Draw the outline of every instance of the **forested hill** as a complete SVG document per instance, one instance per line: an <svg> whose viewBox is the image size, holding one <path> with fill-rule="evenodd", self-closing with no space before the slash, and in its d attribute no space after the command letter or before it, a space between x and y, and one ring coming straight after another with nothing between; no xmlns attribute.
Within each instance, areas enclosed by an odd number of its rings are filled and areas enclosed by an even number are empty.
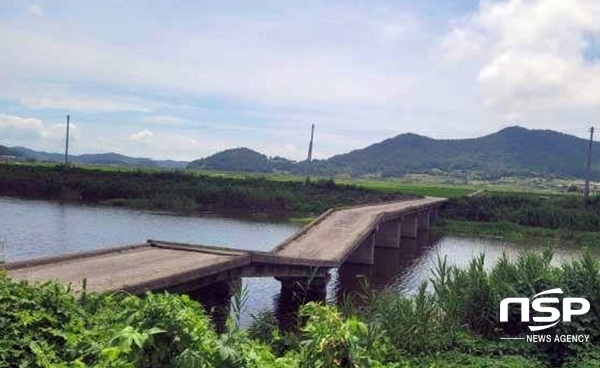
<svg viewBox="0 0 600 368"><path fill-rule="evenodd" d="M477 172L485 177L490 178L513 175L548 175L572 177L583 177L586 159L587 140L549 130L531 130L516 126L507 128L483 137L471 139L439 140L410 133L397 136L358 150L314 162L312 171L321 175L349 174L354 176L369 175L388 177L399 177L409 173L434 173L438 172L455 173ZM226 171L267 172L279 171L301 173L305 171L305 162L294 162L279 157L271 158L246 148L237 148L218 153L209 157L192 162L187 167ZM594 143L593 177L600 180L600 143Z"/></svg>
<svg viewBox="0 0 600 368"><path fill-rule="evenodd" d="M355 176L369 175L387 177L400 177L408 173L450 173L454 174L477 173L489 179L512 175L527 176L558 176L583 178L587 151L587 140L549 130L532 130L514 126L483 137L471 139L439 140L410 133L402 134L367 147L332 157L326 160L318 160L313 163L312 170L315 174L324 175L348 174ZM270 157L247 148L236 148L223 151L208 157L191 162L187 167L210 170L269 173L276 172L305 173L307 163L293 161L280 157ZM185 167L186 162L174 161L158 161L142 158L134 158L112 153L70 156L72 162L108 165L177 168ZM62 154L35 151L21 147L0 147L0 155L10 155L39 160L60 162L64 159ZM600 143L593 144L592 178L600 181ZM314 144L319 145L318 134Z"/></svg>
<svg viewBox="0 0 600 368"><path fill-rule="evenodd" d="M0 145L0 155L10 155L10 153L9 148L4 146Z"/></svg>
<svg viewBox="0 0 600 368"><path fill-rule="evenodd" d="M0 146L0 156L13 156L17 157L22 156L20 152L14 150L14 149L1 145Z"/></svg>
<svg viewBox="0 0 600 368"><path fill-rule="evenodd" d="M445 172L478 171L491 177L507 175L553 175L583 177L584 173L587 148L587 140L549 130L530 130L520 127L511 127L483 137L472 139L438 140L412 134L403 134L349 153L335 156L327 160L317 162L315 169L322 173L338 172L346 172L354 175L377 174L384 176L400 176L406 173L420 173L440 170ZM600 143L594 143L593 173L595 178L600 178Z"/></svg>
<svg viewBox="0 0 600 368"><path fill-rule="evenodd" d="M69 155L70 162L86 164L119 166L140 167L149 167L170 169L183 168L188 164L184 161L164 160L154 160L146 158L141 158L131 157L115 153L100 153L96 154ZM60 163L64 161L64 153L51 153L33 150L25 147L8 147L0 146L0 155L10 155L33 160L49 162L55 162ZM9 153L2 153L4 148Z"/></svg>
<svg viewBox="0 0 600 368"><path fill-rule="evenodd" d="M269 173L275 171L281 171L294 172L296 164L295 162L279 157L270 158L265 155L247 148L236 148L223 151L202 159L196 160L188 164L187 168L192 168L225 171L233 171L250 172Z"/></svg>

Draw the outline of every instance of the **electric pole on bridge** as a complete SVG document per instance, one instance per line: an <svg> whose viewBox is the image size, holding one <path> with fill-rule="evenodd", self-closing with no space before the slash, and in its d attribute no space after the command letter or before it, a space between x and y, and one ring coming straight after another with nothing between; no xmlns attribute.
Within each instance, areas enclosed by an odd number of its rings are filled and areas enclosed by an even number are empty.
<svg viewBox="0 0 600 368"><path fill-rule="evenodd" d="M589 203L590 182L591 170L592 149L593 143L594 127L590 127L590 137L587 155L587 158L586 173L584 191L585 204L588 205Z"/></svg>

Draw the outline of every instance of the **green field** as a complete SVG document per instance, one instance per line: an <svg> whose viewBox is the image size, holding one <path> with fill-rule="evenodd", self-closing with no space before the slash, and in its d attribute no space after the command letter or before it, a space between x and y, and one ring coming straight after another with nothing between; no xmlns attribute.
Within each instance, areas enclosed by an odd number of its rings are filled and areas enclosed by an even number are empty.
<svg viewBox="0 0 600 368"><path fill-rule="evenodd" d="M269 216L273 218L284 219L292 217L310 217L318 215L330 208L407 199L416 197L402 193L372 190L362 186L338 184L331 180L314 180L307 185L297 180L274 180L259 176L208 175L186 171L162 171L134 170L122 171L75 167L66 169L58 166L0 165L0 195L24 198L57 200L95 204L191 213L198 212L211 212L242 216Z"/></svg>
<svg viewBox="0 0 600 368"><path fill-rule="evenodd" d="M395 192L399 191L409 194L450 198L457 198L482 189L495 194L503 194L526 193L552 195L572 195L565 190L575 180L552 178L527 178L509 177L493 181L471 180L466 184L463 179L450 176L415 174L399 178L355 178L346 176L322 177L316 176L311 180L328 180L332 179L339 184L347 184L359 186L372 190L384 192ZM305 176L283 173L268 173L270 174L219 171L192 169L178 169L170 170L158 168L141 168L121 166L95 165L77 164L77 168L87 170L113 172L139 172L146 173L177 172L191 175L206 176L234 179L260 178L276 182L305 182ZM40 166L51 167L56 165L52 163L33 162L35 163L20 163L21 166Z"/></svg>

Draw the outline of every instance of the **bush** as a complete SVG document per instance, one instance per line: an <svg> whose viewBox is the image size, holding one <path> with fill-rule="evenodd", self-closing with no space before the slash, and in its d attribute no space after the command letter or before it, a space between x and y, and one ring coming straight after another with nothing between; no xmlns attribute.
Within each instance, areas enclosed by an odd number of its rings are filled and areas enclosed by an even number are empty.
<svg viewBox="0 0 600 368"><path fill-rule="evenodd" d="M279 217L317 215L333 207L412 198L401 193L384 193L349 185L338 185L332 180L320 180L306 184L299 182L280 182L261 178L247 177L231 178L202 175L184 171L162 172L149 172L137 171L125 172L72 168L68 170L58 167L0 165L0 195L32 198L77 200L92 203L101 203L177 211L214 211L219 212L240 211L246 213L266 213Z"/></svg>
<svg viewBox="0 0 600 368"><path fill-rule="evenodd" d="M589 206L584 205L583 198L574 196L559 196L545 197L537 195L518 194L498 195L486 195L453 199L447 204L443 212L444 218L452 220L460 220L486 222L511 223L527 226L557 229L557 228L575 231L600 231L600 196L593 197Z"/></svg>
<svg viewBox="0 0 600 368"><path fill-rule="evenodd" d="M149 293L141 297L120 294L89 294L76 298L69 288L52 282L36 285L11 281L0 270L0 366L81 367L311 367L540 367L544 366L595 367L600 366L600 262L587 253L578 259L557 267L551 264L552 252L539 253L525 252L514 263L504 257L491 269L484 268L484 256L476 257L467 268L450 267L444 260L440 260L430 283L424 283L415 296L409 297L391 290L383 292L367 292L361 296L360 306L346 307L344 314L335 306L310 303L301 308L299 321L304 321L295 334L277 331L272 314L262 313L248 331L241 330L236 322L244 297L236 297L233 315L224 334L217 334L201 306L187 297L162 293ZM566 296L582 296L590 301L591 309L587 314L545 330L545 334L581 334L590 336L588 343L571 344L556 342L541 344L529 344L518 341L500 341L499 337L522 336L530 332L520 320L519 311L512 310L507 324L499 322L498 311L500 300L509 297L528 297L551 288L561 288Z"/></svg>

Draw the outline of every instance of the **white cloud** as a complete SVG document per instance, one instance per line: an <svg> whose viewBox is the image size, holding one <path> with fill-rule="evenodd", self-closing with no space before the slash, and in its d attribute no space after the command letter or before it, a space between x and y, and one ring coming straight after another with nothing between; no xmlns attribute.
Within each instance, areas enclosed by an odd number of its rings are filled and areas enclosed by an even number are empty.
<svg viewBox="0 0 600 368"><path fill-rule="evenodd" d="M4 114L0 114L0 129L10 129L26 131L33 132L40 132L43 128L43 123L40 119L32 118L26 118L18 116L8 115Z"/></svg>
<svg viewBox="0 0 600 368"><path fill-rule="evenodd" d="M55 141L61 141L65 139L66 131L66 123L58 123L56 124L49 124L45 129L43 134L43 138L48 140ZM76 142L80 140L81 136L81 132L78 126L71 122L69 125L69 138L70 142Z"/></svg>
<svg viewBox="0 0 600 368"><path fill-rule="evenodd" d="M25 106L34 109L60 109L90 112L104 112L127 111L148 112L152 111L149 107L139 104L124 102L112 99L95 98L85 97L69 97L46 96L42 97L24 97L19 100Z"/></svg>
<svg viewBox="0 0 600 368"><path fill-rule="evenodd" d="M122 149L121 151L126 151L138 155L163 159L169 158L178 159L192 160L206 155L210 152L214 152L228 147L217 139L207 139L200 142L194 137L164 132L153 133L147 130L144 130L130 136L129 143L126 150Z"/></svg>
<svg viewBox="0 0 600 368"><path fill-rule="evenodd" d="M483 0L475 13L456 24L441 43L447 57L454 61L473 62L477 69L477 82L481 89L485 105L498 110L509 116L529 111L552 110L577 106L600 107L600 61L585 59L588 35L600 35L600 2L585 0L519 0L495 1Z"/></svg>
<svg viewBox="0 0 600 368"><path fill-rule="evenodd" d="M173 116L153 116L146 118L145 121L151 124L162 125L177 125L181 123L186 120L182 118Z"/></svg>
<svg viewBox="0 0 600 368"><path fill-rule="evenodd" d="M148 130L144 130L140 131L131 135L130 135L129 139L133 141L144 141L148 138L150 138L154 136L154 133Z"/></svg>
<svg viewBox="0 0 600 368"><path fill-rule="evenodd" d="M38 118L23 117L4 114L0 114L0 132L5 139L9 139L17 141L24 139L35 140L43 140L51 142L57 142L61 141L65 138L66 130L66 123L61 123L49 124ZM80 135L80 130L76 124L70 123L70 138L75 141L79 139Z"/></svg>
<svg viewBox="0 0 600 368"><path fill-rule="evenodd" d="M30 13L38 17L43 17L44 15L44 10L42 6L38 4L30 3L29 2L25 4L27 8Z"/></svg>
<svg viewBox="0 0 600 368"><path fill-rule="evenodd" d="M119 39L112 40L84 33L79 34L55 22L35 28L26 24L6 22L0 26L0 41L4 46L3 62L10 75L25 74L35 77L65 78L86 81L148 87L277 104L300 103L338 103L385 104L396 103L410 96L414 82L411 75L391 66L398 64L398 60L392 60L401 52L397 48L410 40L411 30L416 21L396 10L388 14L380 12L345 9L343 18L339 9L323 7L313 11L290 13L285 21L277 17L266 19L260 16L230 17L217 16L191 32L185 29L170 31L147 30L143 38L130 44ZM100 110L115 110L114 105L103 101L75 101L66 102L86 108L96 108ZM65 106L61 102L51 101L40 105Z"/></svg>
<svg viewBox="0 0 600 368"><path fill-rule="evenodd" d="M127 7L117 9L102 4L65 3L58 18L49 8L43 19L8 15L0 22L0 42L3 51L0 63L0 100L16 115L51 118L59 109L81 111L78 122L86 134L75 150L114 151L151 157L196 158L230 147L247 146L268 154L305 159L310 123L317 123L316 157L322 158L347 151L408 131L440 138L471 137L487 133L517 119L524 125L573 132L580 128L575 123L600 114L597 61L582 56L590 39L598 38L598 0L485 0L468 14L445 13L448 7L435 3L376 0L367 4L362 2L322 3L268 2L253 6L252 13L213 2L206 6L191 4L166 11L158 5L149 9L144 2L129 1ZM440 60L438 47L441 41L446 59ZM51 125L43 124L47 132Z"/></svg>

